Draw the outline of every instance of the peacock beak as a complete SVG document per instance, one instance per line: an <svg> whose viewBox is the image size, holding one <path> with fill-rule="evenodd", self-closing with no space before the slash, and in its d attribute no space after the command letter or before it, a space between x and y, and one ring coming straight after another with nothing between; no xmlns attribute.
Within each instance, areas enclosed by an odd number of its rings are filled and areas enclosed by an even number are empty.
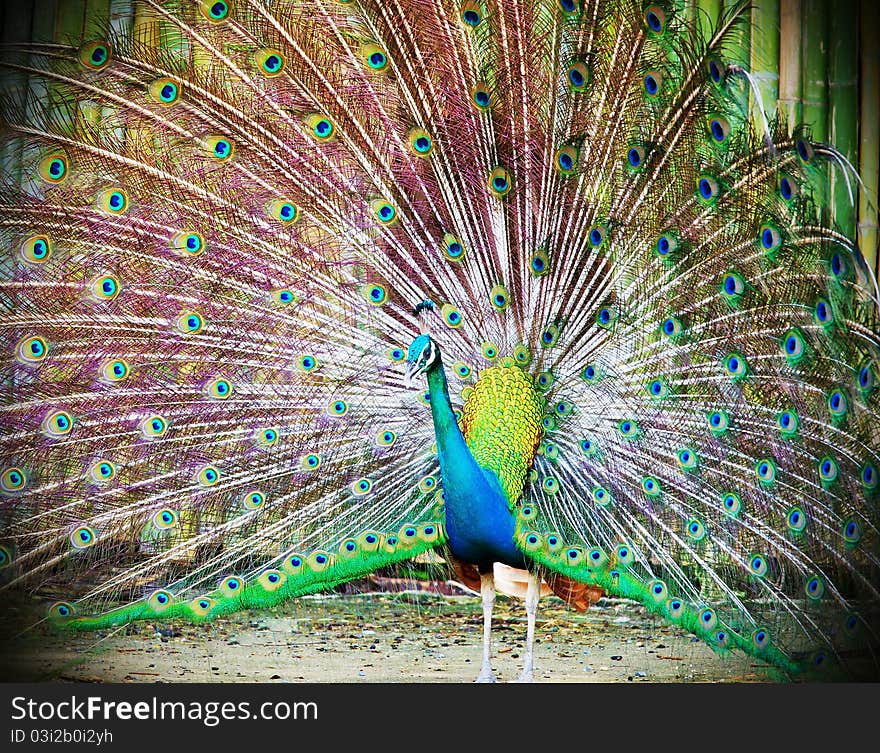
<svg viewBox="0 0 880 753"><path fill-rule="evenodd" d="M408 361L406 366L405 379L407 386L414 388L416 379L423 370L418 362L414 361Z"/></svg>

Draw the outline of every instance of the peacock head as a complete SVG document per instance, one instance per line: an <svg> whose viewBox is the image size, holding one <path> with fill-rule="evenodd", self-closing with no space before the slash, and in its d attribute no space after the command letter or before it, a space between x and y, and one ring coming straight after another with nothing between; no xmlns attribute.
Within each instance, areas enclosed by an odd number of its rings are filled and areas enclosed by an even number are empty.
<svg viewBox="0 0 880 753"><path fill-rule="evenodd" d="M412 384L416 377L440 365L440 352L437 345L428 334L421 334L414 339L409 348L407 356L406 378L408 383Z"/></svg>

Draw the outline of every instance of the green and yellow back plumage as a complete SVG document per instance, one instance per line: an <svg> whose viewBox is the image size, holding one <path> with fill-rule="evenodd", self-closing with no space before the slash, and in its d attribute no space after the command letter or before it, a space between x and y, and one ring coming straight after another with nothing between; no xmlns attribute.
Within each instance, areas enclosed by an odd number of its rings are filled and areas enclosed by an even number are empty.
<svg viewBox="0 0 880 753"><path fill-rule="evenodd" d="M463 400L461 426L464 437L477 463L482 467L495 473L511 507L515 506L520 499L543 433L544 404L530 376L522 371L515 363L505 362L498 366L492 366L481 371L474 386L462 394Z"/></svg>

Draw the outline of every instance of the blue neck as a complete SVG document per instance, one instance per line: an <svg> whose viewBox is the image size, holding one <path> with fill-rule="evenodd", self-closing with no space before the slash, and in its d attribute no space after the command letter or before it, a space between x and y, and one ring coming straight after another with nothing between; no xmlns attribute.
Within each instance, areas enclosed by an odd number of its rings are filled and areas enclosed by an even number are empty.
<svg viewBox="0 0 880 753"><path fill-rule="evenodd" d="M515 567L524 567L524 558L513 542L514 520L508 506L507 500L494 473L483 469L477 464L466 443L453 412L444 370L439 359L427 372L431 409L437 444L446 513L446 527L452 552L458 558L473 564L488 564L495 561L500 561Z"/></svg>

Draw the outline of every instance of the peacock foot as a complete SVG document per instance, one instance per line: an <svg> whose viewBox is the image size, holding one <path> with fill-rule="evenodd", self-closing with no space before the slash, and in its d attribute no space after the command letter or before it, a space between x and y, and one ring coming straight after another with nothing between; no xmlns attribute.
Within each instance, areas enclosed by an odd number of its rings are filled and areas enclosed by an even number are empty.
<svg viewBox="0 0 880 753"><path fill-rule="evenodd" d="M477 683L497 683L497 679L494 673L490 667L484 666L481 670L478 676L475 681Z"/></svg>
<svg viewBox="0 0 880 753"><path fill-rule="evenodd" d="M531 669L524 669L515 682L520 683L533 683L534 681L533 673Z"/></svg>

